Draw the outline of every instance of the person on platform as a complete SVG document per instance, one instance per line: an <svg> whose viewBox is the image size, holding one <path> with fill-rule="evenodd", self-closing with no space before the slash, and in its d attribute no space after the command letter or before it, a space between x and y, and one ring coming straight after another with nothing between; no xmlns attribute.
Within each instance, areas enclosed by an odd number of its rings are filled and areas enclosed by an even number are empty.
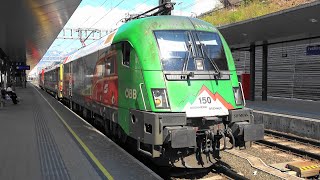
<svg viewBox="0 0 320 180"><path fill-rule="evenodd" d="M16 93L12 90L11 85L12 84L9 84L6 90L6 92L10 97L11 98L13 103L15 104L19 103L18 102Z"/></svg>

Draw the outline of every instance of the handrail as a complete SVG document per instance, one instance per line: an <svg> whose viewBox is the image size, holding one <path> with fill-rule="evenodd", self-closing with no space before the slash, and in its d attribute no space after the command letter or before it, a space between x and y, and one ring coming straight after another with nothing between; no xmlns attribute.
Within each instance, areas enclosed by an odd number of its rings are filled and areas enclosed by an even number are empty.
<svg viewBox="0 0 320 180"><path fill-rule="evenodd" d="M139 84L140 90L140 91L144 105L145 110L147 110L146 107L144 96L142 89L142 85L145 83L141 83Z"/></svg>
<svg viewBox="0 0 320 180"><path fill-rule="evenodd" d="M243 91L242 84L243 83L239 82L239 86L241 90L243 101L243 106L246 106L246 104Z"/></svg>

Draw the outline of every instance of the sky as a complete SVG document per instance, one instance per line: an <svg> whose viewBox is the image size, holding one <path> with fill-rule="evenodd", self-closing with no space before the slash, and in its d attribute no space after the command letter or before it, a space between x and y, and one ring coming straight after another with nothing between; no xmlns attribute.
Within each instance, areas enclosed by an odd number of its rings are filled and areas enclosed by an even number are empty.
<svg viewBox="0 0 320 180"><path fill-rule="evenodd" d="M79 6L71 17L67 23L64 28L91 28L103 30L107 30L114 29L118 27L122 24L121 19L125 18L129 14L136 14L141 13L154 7L158 6L159 0L83 0ZM196 16L208 11L212 10L213 8L221 6L220 0L171 0L176 3L172 14L180 16ZM79 40L60 39L56 39L50 47L47 52L52 52L44 55L44 57L52 56L52 54L58 54L62 55L69 53L83 47ZM34 73L43 67L51 64L52 62L42 61L47 58L43 58L38 65L30 74ZM89 44L93 42L92 40L89 40L84 43ZM62 33L60 32L59 37Z"/></svg>

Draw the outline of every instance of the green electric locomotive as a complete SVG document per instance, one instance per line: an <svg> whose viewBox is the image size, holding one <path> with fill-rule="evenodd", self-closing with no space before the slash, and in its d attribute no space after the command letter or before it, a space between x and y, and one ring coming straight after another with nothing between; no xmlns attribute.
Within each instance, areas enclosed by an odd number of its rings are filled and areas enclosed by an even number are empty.
<svg viewBox="0 0 320 180"><path fill-rule="evenodd" d="M219 151L232 148L236 146L244 146L251 141L263 139L263 125L255 124L251 110L244 107L244 101L241 86L238 81L235 67L231 52L223 37L215 27L210 24L196 18L173 16L154 16L129 21L107 36L70 56L63 64L63 81L61 85L64 100L68 102L73 109L82 112L83 116L94 119L104 127L107 134L118 138L124 143L130 138L135 144L138 151L152 158L159 163L172 166L193 168L200 167L207 167L213 163L215 158L219 158Z"/></svg>

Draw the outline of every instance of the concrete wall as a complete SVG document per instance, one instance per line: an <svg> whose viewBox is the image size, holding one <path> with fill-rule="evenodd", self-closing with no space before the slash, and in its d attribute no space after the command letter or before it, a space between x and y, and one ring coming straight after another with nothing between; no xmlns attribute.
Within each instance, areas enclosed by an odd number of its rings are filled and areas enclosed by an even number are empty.
<svg viewBox="0 0 320 180"><path fill-rule="evenodd" d="M266 129L269 129L281 132L288 133L299 136L303 137L312 138L310 139L320 140L320 120L295 116L286 115L274 113L258 111L254 110L254 113L255 123L263 123Z"/></svg>

